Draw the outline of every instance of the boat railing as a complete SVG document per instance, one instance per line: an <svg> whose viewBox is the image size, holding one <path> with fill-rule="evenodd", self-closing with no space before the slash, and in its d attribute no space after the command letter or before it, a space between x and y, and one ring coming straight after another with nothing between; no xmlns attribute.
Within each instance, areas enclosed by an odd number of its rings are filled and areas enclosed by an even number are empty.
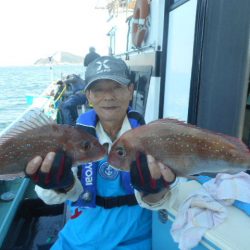
<svg viewBox="0 0 250 250"><path fill-rule="evenodd" d="M129 55L134 54L138 54L144 52L148 50L153 50L154 52L157 48L158 51L160 48L156 47L155 44L149 44L151 45L146 45L139 48L133 48L129 50L126 51L126 52L114 55L117 57L124 57L124 55L127 60L129 57Z"/></svg>
<svg viewBox="0 0 250 250"><path fill-rule="evenodd" d="M51 105L53 101L53 97L48 95L47 93L51 92L52 88L56 86L55 85L54 83L51 83L45 91L40 95L36 97L37 101L33 101L33 103L22 113L11 123L5 128L0 132L0 136L4 135L5 133L19 121L21 120L23 116L31 110L35 108L39 108L45 112L46 113L47 113L49 108L51 111ZM50 116L50 114L47 115Z"/></svg>
<svg viewBox="0 0 250 250"><path fill-rule="evenodd" d="M0 197L1 195L0 204L1 215L0 218L0 249L2 245L6 235L10 227L12 221L23 198L26 190L30 182L28 178L21 179L17 179L9 181L0 181ZM55 111L52 106L53 104L54 98L47 95L49 94L53 88L56 88L56 85L52 82L45 91L41 95L37 97L37 101L31 105L16 119L13 122L0 132L0 137L2 136L9 130L17 123L21 120L23 116L31 110L35 108L40 108L44 113L48 113L48 117L53 115L49 112ZM12 199L3 199L3 194L12 194Z"/></svg>

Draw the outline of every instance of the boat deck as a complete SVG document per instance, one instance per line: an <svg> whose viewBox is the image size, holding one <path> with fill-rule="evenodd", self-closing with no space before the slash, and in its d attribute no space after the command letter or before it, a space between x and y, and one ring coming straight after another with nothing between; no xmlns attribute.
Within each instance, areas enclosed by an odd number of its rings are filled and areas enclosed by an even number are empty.
<svg viewBox="0 0 250 250"><path fill-rule="evenodd" d="M47 205L37 198L27 198L23 199L18 208L14 218L10 226L3 243L1 250L42 250L49 249L56 239L58 233L64 225L64 205Z"/></svg>

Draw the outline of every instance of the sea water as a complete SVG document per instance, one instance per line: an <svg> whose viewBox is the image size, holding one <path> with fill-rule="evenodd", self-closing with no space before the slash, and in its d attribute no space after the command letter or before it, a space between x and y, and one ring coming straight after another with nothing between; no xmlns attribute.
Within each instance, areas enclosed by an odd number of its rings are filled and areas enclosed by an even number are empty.
<svg viewBox="0 0 250 250"><path fill-rule="evenodd" d="M52 82L60 80L64 78L70 74L78 74L83 78L83 67L80 63L79 65L63 65L41 66L4 67L0 67L0 132L24 112L30 105L27 101L27 96L36 96L41 94L49 85Z"/></svg>

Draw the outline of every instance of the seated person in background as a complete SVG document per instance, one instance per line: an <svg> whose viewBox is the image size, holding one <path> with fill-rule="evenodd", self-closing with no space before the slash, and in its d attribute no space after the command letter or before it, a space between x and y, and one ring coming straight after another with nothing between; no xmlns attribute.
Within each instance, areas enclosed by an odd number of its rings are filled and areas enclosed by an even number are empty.
<svg viewBox="0 0 250 250"><path fill-rule="evenodd" d="M56 91L54 95L54 101L57 102L57 100L61 97L59 96L63 94L62 91L64 91L65 85L63 81L61 80L60 80L56 82L57 87Z"/></svg>
<svg viewBox="0 0 250 250"><path fill-rule="evenodd" d="M67 75L65 80L63 80L63 82L66 86L66 90L64 94L64 97L67 97L75 93L80 90L84 90L85 86L86 85L84 80L78 75L74 74L69 74L71 75Z"/></svg>
<svg viewBox="0 0 250 250"><path fill-rule="evenodd" d="M63 82L65 86L66 84L66 89L64 93L63 92L62 100L59 105L58 110L57 121L60 125L61 124L75 125L76 120L78 116L78 106L86 105L87 103L87 99L84 92L85 82L84 80L80 78L80 76L73 74L72 75L68 75L64 81Z"/></svg>
<svg viewBox="0 0 250 250"><path fill-rule="evenodd" d="M66 99L62 102L60 104L58 110L58 123L61 124L75 125L77 117L78 117L78 106L85 105L87 104L87 99L83 91L77 91L76 93L71 95Z"/></svg>

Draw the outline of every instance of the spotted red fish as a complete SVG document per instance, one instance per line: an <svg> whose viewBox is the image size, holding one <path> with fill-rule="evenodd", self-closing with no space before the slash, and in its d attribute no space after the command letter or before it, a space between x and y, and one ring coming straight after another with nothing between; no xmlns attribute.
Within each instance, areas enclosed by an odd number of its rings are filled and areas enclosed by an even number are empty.
<svg viewBox="0 0 250 250"><path fill-rule="evenodd" d="M135 159L137 151L152 155L155 159L171 168L178 176L188 176L203 173L216 173L220 172L235 173L250 169L250 154L246 145L237 138L219 134L180 122L176 120L168 119L161 119L128 131L115 141L109 154L109 163L120 170L129 171L131 162Z"/></svg>
<svg viewBox="0 0 250 250"><path fill-rule="evenodd" d="M47 117L44 113L39 110L30 110L24 117L0 137L0 179L8 179L23 175L23 171L30 160L38 155L45 157L48 152L55 152L59 150L65 150L66 154L72 157L74 165L85 162L90 162L98 160L104 156L106 151L99 143L97 139L80 128L67 125L59 125Z"/></svg>

